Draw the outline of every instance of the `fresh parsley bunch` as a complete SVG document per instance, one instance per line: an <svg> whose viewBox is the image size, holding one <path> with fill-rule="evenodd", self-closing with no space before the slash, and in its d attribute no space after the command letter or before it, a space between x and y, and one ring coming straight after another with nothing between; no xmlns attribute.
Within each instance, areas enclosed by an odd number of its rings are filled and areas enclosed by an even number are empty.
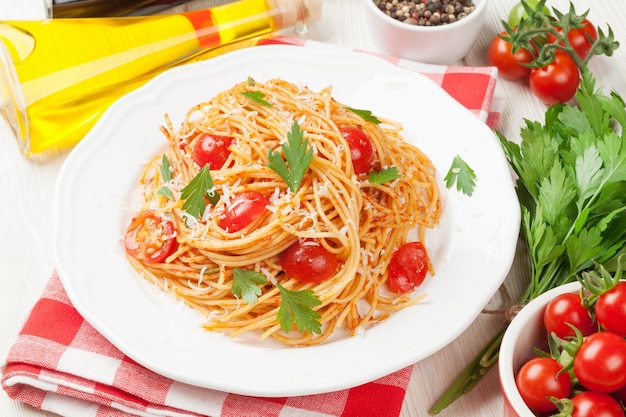
<svg viewBox="0 0 626 417"><path fill-rule="evenodd" d="M576 279L576 275L602 264L609 270L617 268L619 255L626 252L626 128L626 106L623 99L615 92L605 95L596 85L590 72L584 71L576 97L577 105L556 104L547 109L543 123L526 120L521 130L520 144L508 140L498 132L498 137L511 166L517 175L517 190L522 212L522 234L528 249L532 269L530 283L518 302L523 305L546 291ZM453 383L431 410L436 414L474 386L497 361L500 343L505 330L506 324Z"/></svg>

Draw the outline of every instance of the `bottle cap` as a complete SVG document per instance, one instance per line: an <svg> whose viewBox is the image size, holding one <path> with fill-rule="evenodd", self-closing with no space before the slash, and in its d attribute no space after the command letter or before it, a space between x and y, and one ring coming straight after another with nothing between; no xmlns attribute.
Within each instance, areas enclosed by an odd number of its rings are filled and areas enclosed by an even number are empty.
<svg viewBox="0 0 626 417"><path fill-rule="evenodd" d="M277 23L281 27L290 27L304 24L304 26L317 21L321 18L322 10L322 0L275 0L276 7L280 10Z"/></svg>

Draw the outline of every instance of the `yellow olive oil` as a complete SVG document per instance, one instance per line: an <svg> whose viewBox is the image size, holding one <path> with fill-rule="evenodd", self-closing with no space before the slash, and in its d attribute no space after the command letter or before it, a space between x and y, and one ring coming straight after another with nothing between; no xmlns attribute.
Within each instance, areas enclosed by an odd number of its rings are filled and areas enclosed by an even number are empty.
<svg viewBox="0 0 626 417"><path fill-rule="evenodd" d="M0 21L0 37L10 57L10 63L0 64L0 84L6 84L0 92L0 112L9 123L24 155L28 157L54 147L64 149L75 145L88 131L108 107L121 96L137 88L159 73L192 58L205 55L219 47L271 32L294 22L280 15L281 8L270 0L241 0L216 7L177 14L147 16L102 18L56 18L39 21ZM14 85L12 96L7 99L6 86L11 80L11 72L19 85Z"/></svg>

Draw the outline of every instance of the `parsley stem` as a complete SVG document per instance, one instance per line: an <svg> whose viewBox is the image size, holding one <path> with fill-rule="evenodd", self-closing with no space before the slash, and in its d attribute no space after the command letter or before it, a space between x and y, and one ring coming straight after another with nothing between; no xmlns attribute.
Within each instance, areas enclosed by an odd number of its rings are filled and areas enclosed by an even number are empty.
<svg viewBox="0 0 626 417"><path fill-rule="evenodd" d="M433 414L437 414L450 405L463 394L469 392L488 372L497 362L499 354L499 350L506 326L503 326L499 331L479 353L465 369L457 377L450 386L435 403L429 411Z"/></svg>

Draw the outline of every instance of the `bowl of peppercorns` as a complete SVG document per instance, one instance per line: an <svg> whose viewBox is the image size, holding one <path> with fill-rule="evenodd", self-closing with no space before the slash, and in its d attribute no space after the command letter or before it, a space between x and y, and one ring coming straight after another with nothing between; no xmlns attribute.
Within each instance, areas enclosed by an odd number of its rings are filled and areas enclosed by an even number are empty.
<svg viewBox="0 0 626 417"><path fill-rule="evenodd" d="M382 52L386 54L431 64L449 65L457 63L470 51L483 25L488 0L363 0L365 4L366 16L374 38Z"/></svg>

